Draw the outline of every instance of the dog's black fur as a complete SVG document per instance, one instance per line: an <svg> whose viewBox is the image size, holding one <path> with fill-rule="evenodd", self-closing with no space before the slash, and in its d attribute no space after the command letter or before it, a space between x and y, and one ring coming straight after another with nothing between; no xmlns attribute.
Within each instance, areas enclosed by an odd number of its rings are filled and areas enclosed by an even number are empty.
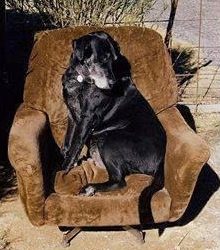
<svg viewBox="0 0 220 250"><path fill-rule="evenodd" d="M68 171L77 161L83 146L86 144L91 148L92 153L98 152L100 160L108 171L109 179L106 183L89 184L81 190L81 194L92 195L97 191L107 191L116 189L125 186L125 176L134 173L148 174L154 176L154 187L155 191L163 187L163 167L166 145L166 135L164 130L156 115L149 104L136 88L131 79L130 65L124 56L120 53L120 49L118 45L107 33L101 32L94 32L73 41L74 53L71 55L70 64L62 78L64 99L69 111L69 119L67 132L63 148L63 153L64 157L63 168Z"/></svg>

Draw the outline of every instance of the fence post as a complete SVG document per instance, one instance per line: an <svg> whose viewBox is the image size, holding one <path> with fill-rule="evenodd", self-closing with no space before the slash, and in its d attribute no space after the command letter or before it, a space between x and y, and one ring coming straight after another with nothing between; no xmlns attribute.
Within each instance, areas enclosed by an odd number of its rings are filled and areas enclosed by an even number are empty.
<svg viewBox="0 0 220 250"><path fill-rule="evenodd" d="M170 13L169 20L167 27L165 39L164 41L168 49L170 42L171 37L172 39L172 30L173 26L176 13L178 2L178 0L171 0L171 9Z"/></svg>

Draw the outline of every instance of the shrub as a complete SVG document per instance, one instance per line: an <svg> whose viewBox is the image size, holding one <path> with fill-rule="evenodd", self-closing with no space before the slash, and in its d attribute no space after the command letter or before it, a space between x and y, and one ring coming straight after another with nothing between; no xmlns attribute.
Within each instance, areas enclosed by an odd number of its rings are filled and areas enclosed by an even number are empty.
<svg viewBox="0 0 220 250"><path fill-rule="evenodd" d="M201 61L198 65L198 58L197 54L198 52L194 49L190 48L179 47L170 49L170 53L172 61L173 68L177 78L177 80L179 87L179 94L180 100L184 94L186 89L191 82L195 75L197 74L198 70L209 65L212 61L210 60L206 61L206 60Z"/></svg>
<svg viewBox="0 0 220 250"><path fill-rule="evenodd" d="M137 23L143 22L145 14L152 8L156 1L157 0L6 0L6 6L11 9L30 14L39 14L46 25L51 24L55 27L63 27L75 25L105 25L109 23L120 23L125 22L132 23L139 22Z"/></svg>

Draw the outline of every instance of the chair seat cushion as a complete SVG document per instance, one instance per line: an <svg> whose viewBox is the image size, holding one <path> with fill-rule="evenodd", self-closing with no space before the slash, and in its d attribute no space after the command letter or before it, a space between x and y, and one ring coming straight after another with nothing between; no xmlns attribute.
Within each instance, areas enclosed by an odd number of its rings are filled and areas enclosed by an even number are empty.
<svg viewBox="0 0 220 250"><path fill-rule="evenodd" d="M103 182L107 180L108 176L106 170L100 168L96 166L90 161L85 161L82 165L73 169L67 174L63 171L58 171L55 181L55 193L53 193L47 198L45 208L45 216L48 224L76 226L87 226L85 225L96 226L100 225L104 226L127 225L140 224L139 216L140 212L140 204L139 200L143 191L151 184L153 178L151 176L140 174L133 174L126 177L126 187L113 191L98 193L91 197L87 197L78 195L81 188L88 183Z"/></svg>

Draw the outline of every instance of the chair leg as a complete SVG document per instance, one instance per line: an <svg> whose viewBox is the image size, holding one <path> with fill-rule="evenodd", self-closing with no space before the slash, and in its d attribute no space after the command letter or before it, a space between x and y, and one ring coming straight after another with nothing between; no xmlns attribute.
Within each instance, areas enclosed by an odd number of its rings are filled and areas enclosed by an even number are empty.
<svg viewBox="0 0 220 250"><path fill-rule="evenodd" d="M127 225L129 226L123 226L122 228L126 231L133 235L136 239L137 241L138 239L138 242L142 244L145 243L145 233L141 230L136 229L131 226Z"/></svg>
<svg viewBox="0 0 220 250"><path fill-rule="evenodd" d="M61 244L63 247L68 247L70 246L70 242L81 230L81 228L80 227L76 227L70 230L65 233L64 232L63 238Z"/></svg>

